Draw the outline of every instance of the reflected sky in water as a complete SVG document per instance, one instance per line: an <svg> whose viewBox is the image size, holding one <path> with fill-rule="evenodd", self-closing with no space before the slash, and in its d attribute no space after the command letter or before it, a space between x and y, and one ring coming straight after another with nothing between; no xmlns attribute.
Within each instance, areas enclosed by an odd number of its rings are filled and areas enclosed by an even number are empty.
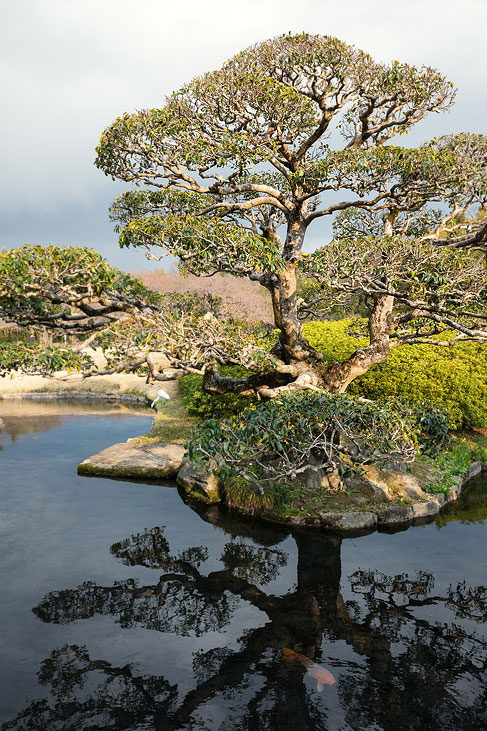
<svg viewBox="0 0 487 731"><path fill-rule="evenodd" d="M1 572L4 582L0 612L1 689L0 720L3 729L212 729L353 729L455 729L484 730L487 726L485 618L487 581L484 554L487 511L485 480L480 480L464 496L461 503L436 523L392 535L379 533L345 540L318 533L294 533L244 522L211 508L199 514L183 503L174 485L142 484L77 476L76 465L90 454L148 430L151 416L132 412L58 412L30 413L25 403L25 416L4 413L5 429L0 432ZM283 660L282 647L294 649L332 673L337 682L318 691L316 681L301 662Z"/></svg>

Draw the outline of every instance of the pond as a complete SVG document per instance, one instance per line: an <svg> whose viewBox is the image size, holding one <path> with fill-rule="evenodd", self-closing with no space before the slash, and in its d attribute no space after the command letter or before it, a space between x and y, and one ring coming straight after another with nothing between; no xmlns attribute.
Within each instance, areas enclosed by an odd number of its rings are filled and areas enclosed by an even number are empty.
<svg viewBox="0 0 487 731"><path fill-rule="evenodd" d="M286 730L485 730L487 726L486 584L487 486L484 477L471 485L458 505L435 523L394 534L377 533L354 539L260 527L210 509L198 513L182 501L175 486L78 477L75 467L81 460L107 446L149 430L151 414L116 407L0 402L0 415L5 425L0 434L0 554L2 585L0 651L0 728L71 731L97 729ZM283 647L300 654L286 660Z"/></svg>

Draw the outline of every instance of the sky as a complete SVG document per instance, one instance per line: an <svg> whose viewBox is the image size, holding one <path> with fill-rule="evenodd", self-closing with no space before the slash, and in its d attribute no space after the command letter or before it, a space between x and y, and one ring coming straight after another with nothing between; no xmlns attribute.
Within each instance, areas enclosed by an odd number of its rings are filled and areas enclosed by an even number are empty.
<svg viewBox="0 0 487 731"><path fill-rule="evenodd" d="M85 246L96 248L113 264L130 272L151 267L141 251L120 250L108 213L109 204L125 188L94 167L94 149L103 130L121 113L163 106L165 97L191 78L221 66L225 60L250 45L285 32L307 32L335 36L366 51L377 61L389 62L395 59L413 64L437 67L458 89L455 107L444 115L433 115L416 126L406 140L413 145L436 135L467 131L487 134L487 44L484 37L487 24L487 0L314 0L182 0L0 0L0 83L2 106L0 117L0 248L14 248L24 243ZM311 235L311 248L321 243L319 231Z"/></svg>

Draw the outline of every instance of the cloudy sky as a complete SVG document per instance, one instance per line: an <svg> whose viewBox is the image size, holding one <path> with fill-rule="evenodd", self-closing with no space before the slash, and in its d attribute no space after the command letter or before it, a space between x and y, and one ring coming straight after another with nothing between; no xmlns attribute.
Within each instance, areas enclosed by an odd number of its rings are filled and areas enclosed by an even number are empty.
<svg viewBox="0 0 487 731"><path fill-rule="evenodd" d="M288 31L334 35L365 50L377 60L387 62L394 59L439 68L458 88L456 105L448 114L431 116L408 136L408 145L436 135L465 130L487 134L487 46L484 33L487 26L487 0L247 0L233 3L217 0L0 0L0 83L3 110L0 116L1 173L0 220L0 247L14 247L26 243L90 246L102 252L112 263L131 271L149 266L142 253L120 251L106 209L123 187L107 178L93 166L94 150L102 130L123 112L162 105L166 95L196 75L220 66L224 60L251 44Z"/></svg>

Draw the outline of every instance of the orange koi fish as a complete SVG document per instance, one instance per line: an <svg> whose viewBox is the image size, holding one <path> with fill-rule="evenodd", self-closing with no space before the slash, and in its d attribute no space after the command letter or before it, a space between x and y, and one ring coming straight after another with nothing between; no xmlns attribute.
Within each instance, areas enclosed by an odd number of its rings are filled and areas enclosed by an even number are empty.
<svg viewBox="0 0 487 731"><path fill-rule="evenodd" d="M315 663L309 658L304 655L295 652L288 648L283 648L283 659L288 660L297 660L307 668L307 674L311 677L317 680L317 688L318 692L321 692L325 684L335 684L335 677L325 668Z"/></svg>

